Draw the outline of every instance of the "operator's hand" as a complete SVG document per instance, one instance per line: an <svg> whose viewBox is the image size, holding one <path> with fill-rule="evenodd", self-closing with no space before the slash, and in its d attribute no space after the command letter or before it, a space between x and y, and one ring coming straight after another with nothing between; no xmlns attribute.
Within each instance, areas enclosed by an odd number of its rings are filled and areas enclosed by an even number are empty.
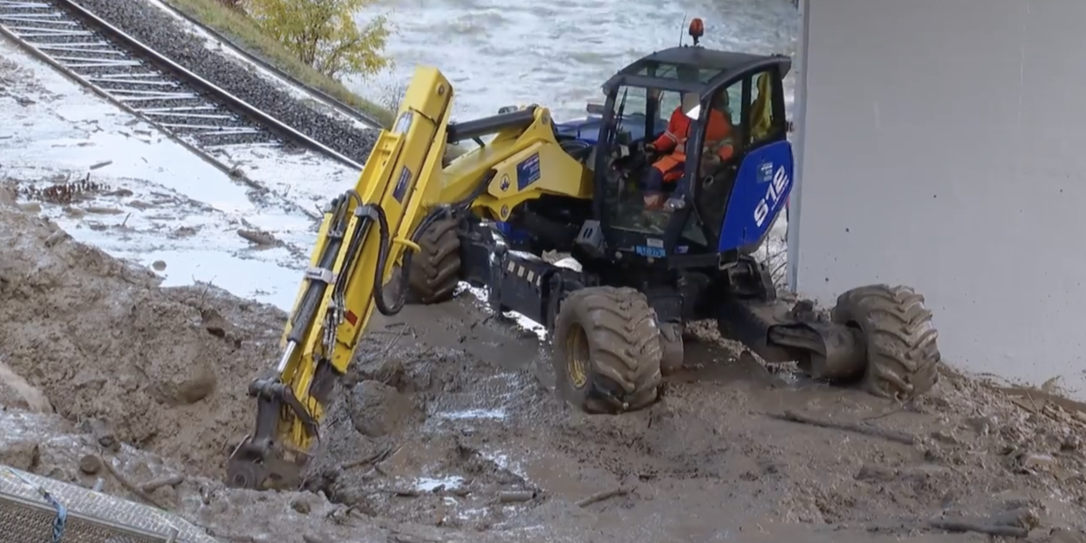
<svg viewBox="0 0 1086 543"><path fill-rule="evenodd" d="M650 210L662 208L665 201L665 198L663 194L653 194L649 195L644 195L644 204L645 208Z"/></svg>
<svg viewBox="0 0 1086 543"><path fill-rule="evenodd" d="M644 151L647 153L652 154L657 152L657 148L656 147L653 143L646 143L644 146Z"/></svg>

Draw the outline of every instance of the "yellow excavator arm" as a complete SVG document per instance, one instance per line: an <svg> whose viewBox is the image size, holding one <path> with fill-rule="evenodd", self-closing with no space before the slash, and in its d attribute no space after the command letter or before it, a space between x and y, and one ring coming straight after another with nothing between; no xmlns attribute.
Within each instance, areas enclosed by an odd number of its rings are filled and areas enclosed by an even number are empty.
<svg viewBox="0 0 1086 543"><path fill-rule="evenodd" d="M256 430L232 452L227 468L229 485L249 488L295 485L306 455L317 436L327 397L333 389L335 376L346 372L356 345L375 308L391 316L404 304L403 288L393 301L387 301L383 287L389 280L405 249L419 249L410 236L429 183L440 183L453 87L435 68L418 69L391 130L382 131L354 189L333 200L325 210L317 241L282 339L282 355L272 375L253 381L248 393L258 399Z"/></svg>
<svg viewBox="0 0 1086 543"><path fill-rule="evenodd" d="M592 198L591 173L562 150L555 138L548 110L539 107L450 126L453 87L436 68L419 67L412 81L391 129L382 131L354 188L332 200L326 208L314 249L281 342L282 352L275 369L250 384L248 394L257 399L256 428L231 453L227 467L227 484L244 488L288 488L296 486L315 440L337 377L346 372L360 338L375 309L388 316L397 313L404 304L412 253L419 250L417 240L429 225L453 213L472 213L503 221L517 205L547 193L582 199ZM442 168L447 143L478 139L493 134L492 140ZM524 189L508 182L522 163L542 164L540 177ZM393 300L384 289L396 272L398 262L401 277Z"/></svg>

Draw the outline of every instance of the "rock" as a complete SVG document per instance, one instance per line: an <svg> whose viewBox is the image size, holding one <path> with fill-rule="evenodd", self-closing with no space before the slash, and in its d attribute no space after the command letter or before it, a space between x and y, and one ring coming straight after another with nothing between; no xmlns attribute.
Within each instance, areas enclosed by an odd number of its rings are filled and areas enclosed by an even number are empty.
<svg viewBox="0 0 1086 543"><path fill-rule="evenodd" d="M80 471L88 475L93 475L98 473L102 467L102 462L100 458L94 455L85 455L80 459L79 466Z"/></svg>
<svg viewBox="0 0 1086 543"><path fill-rule="evenodd" d="M36 441L28 440L22 440L9 442L0 441L0 463L22 471L31 472L37 466L39 458L39 446Z"/></svg>
<svg viewBox="0 0 1086 543"><path fill-rule="evenodd" d="M83 422L81 426L82 431L91 434L100 446L104 447L109 450L116 452L120 450L120 443L108 422L102 419L89 419Z"/></svg>
<svg viewBox="0 0 1086 543"><path fill-rule="evenodd" d="M950 445L961 445L961 441L957 437L950 433L943 431L936 431L931 433L931 437L937 441Z"/></svg>
<svg viewBox="0 0 1086 543"><path fill-rule="evenodd" d="M1055 528L1049 534L1050 538L1047 542L1051 543L1086 543L1086 532L1068 528Z"/></svg>
<svg viewBox="0 0 1086 543"><path fill-rule="evenodd" d="M1070 435L1065 438L1061 444L1061 451L1066 452L1071 452L1079 450L1082 446L1082 441L1079 437L1074 435Z"/></svg>
<svg viewBox="0 0 1086 543"><path fill-rule="evenodd" d="M44 241L44 245L49 248L53 247L59 243L66 240L70 239L70 237L65 231L57 230L48 236Z"/></svg>
<svg viewBox="0 0 1086 543"><path fill-rule="evenodd" d="M216 387L217 381L215 374L206 359L192 360L192 364L175 372L160 372L161 379L156 385L155 390L159 399L166 403L176 405L190 405L202 400L212 393Z"/></svg>
<svg viewBox="0 0 1086 543"><path fill-rule="evenodd" d="M1045 454L1031 453L1028 452L1021 455L1018 459L1019 466L1024 470L1035 471L1045 471L1051 468L1056 462L1055 458L1050 455Z"/></svg>
<svg viewBox="0 0 1086 543"><path fill-rule="evenodd" d="M1030 530L1037 528L1041 525L1040 516L1032 508L1026 507L1022 507L1000 513L993 516L991 521L994 525L1001 526L1010 526L1023 528Z"/></svg>
<svg viewBox="0 0 1086 543"><path fill-rule="evenodd" d="M152 268L157 271L161 271L165 270L167 266L165 262L161 260L156 260L156 261L152 263Z"/></svg>
<svg viewBox="0 0 1086 543"><path fill-rule="evenodd" d="M291 501L291 507L300 514L307 515L311 512L311 505L305 496L299 496Z"/></svg>
<svg viewBox="0 0 1086 543"><path fill-rule="evenodd" d="M888 482L897 478L897 471L888 467L865 464L860 469L854 477L858 480Z"/></svg>
<svg viewBox="0 0 1086 543"><path fill-rule="evenodd" d="M200 309L201 321L207 331L214 336L225 339L229 336L234 337L236 336L233 325L228 321L217 311L213 309Z"/></svg>
<svg viewBox="0 0 1086 543"><path fill-rule="evenodd" d="M980 435L985 436L993 431L998 429L996 421L993 417L982 416L980 417L973 417L966 420L967 425Z"/></svg>
<svg viewBox="0 0 1086 543"><path fill-rule="evenodd" d="M258 246L271 246L277 244L277 240L272 234L257 230L237 229L237 235Z"/></svg>
<svg viewBox="0 0 1086 543"><path fill-rule="evenodd" d="M396 430L412 412L413 406L411 401L392 387L376 381L363 381L353 388L348 403L348 409L353 424L357 431L368 437L378 437L386 435Z"/></svg>
<svg viewBox="0 0 1086 543"><path fill-rule="evenodd" d="M37 388L33 386L4 362L0 360L0 406L4 406L39 413L52 413L54 410L48 398Z"/></svg>
<svg viewBox="0 0 1086 543"><path fill-rule="evenodd" d="M72 481L72 478L68 472L62 468L58 467L55 467L48 472L47 477L55 480L64 482L68 482Z"/></svg>

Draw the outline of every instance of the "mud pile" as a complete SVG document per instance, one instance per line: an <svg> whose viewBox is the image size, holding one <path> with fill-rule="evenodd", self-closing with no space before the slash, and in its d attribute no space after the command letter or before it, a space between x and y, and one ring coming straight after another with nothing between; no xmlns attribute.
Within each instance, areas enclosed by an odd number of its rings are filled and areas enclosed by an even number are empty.
<svg viewBox="0 0 1086 543"><path fill-rule="evenodd" d="M275 359L283 312L233 297L208 285L161 289L154 275L74 242L49 222L23 213L5 192L0 199L0 359L0 404L11 410L0 414L0 462L86 486L106 478L105 491L170 509L227 541L340 542L524 542L731 541L888 542L985 541L989 534L1029 534L1029 541L1085 542L1086 407L1041 391L1006 389L947 371L931 394L906 405L799 379L784 367L765 367L699 325L689 329L686 371L668 380L657 405L621 416L587 416L568 409L552 395L553 374L538 338L490 314L470 294L437 306L408 306L396 318L374 317L348 375L339 382L322 429L321 443L301 492L252 492L223 488L224 445L251 429L253 404L244 395L249 380ZM95 459L120 473L108 474Z"/></svg>
<svg viewBox="0 0 1086 543"><path fill-rule="evenodd" d="M29 216L11 204L14 195L6 190L0 209L0 339L4 364L51 399L53 407L63 418L85 424L105 442L123 442L181 460L195 471L208 473L222 465L226 440L243 435L252 421L251 404L245 396L247 382L275 356L276 329L281 329L284 317L280 310L226 297L211 285L161 290L153 273L112 258L96 249L76 242L48 220Z"/></svg>

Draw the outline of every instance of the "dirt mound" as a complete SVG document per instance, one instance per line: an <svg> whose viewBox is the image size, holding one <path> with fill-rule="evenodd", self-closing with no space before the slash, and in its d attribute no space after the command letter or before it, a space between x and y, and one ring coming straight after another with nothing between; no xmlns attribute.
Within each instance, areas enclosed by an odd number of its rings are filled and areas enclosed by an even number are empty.
<svg viewBox="0 0 1086 543"><path fill-rule="evenodd" d="M11 203L10 193L0 205L0 338L5 364L47 395L56 411L72 421L84 422L106 442L122 441L184 461L190 467L207 473L222 467L226 440L242 436L252 422L252 403L244 396L248 381L272 360L285 315L279 310L230 296L209 285L164 290L152 272L121 262L92 247L76 242L49 220L27 216Z"/></svg>
<svg viewBox="0 0 1086 543"><path fill-rule="evenodd" d="M0 364L1 403L50 409L35 393L42 390L55 410L76 424L59 424L55 415L20 414L0 436L6 461L61 479L94 484L80 464L84 456L125 441L152 453L128 448L113 456L130 479L146 482L184 469L205 473L153 495L201 525L240 540L336 541L624 541L793 540L842 543L906 540L919 542L982 540L985 536L947 535L940 521L1019 533L1033 527L1034 541L1071 541L1047 533L1054 528L1081 538L1086 497L1086 407L1037 391L1015 391L947 372L932 393L905 405L800 379L780 367L767 368L695 325L687 335L687 370L669 378L656 405L622 416L586 416L556 400L545 347L463 296L442 305L407 307L393 318L374 315L348 375L339 382L322 429L320 447L307 472L306 492L254 492L225 489L220 481L225 442L250 430L253 404L244 394L249 380L274 360L285 315L276 309L238 299L207 285L162 289L151 272L130 266L74 241L46 220L28 217L0 193ZM9 441L48 419L57 437ZM820 420L822 425L786 420L789 412ZM106 492L126 492L116 483L107 483Z"/></svg>

